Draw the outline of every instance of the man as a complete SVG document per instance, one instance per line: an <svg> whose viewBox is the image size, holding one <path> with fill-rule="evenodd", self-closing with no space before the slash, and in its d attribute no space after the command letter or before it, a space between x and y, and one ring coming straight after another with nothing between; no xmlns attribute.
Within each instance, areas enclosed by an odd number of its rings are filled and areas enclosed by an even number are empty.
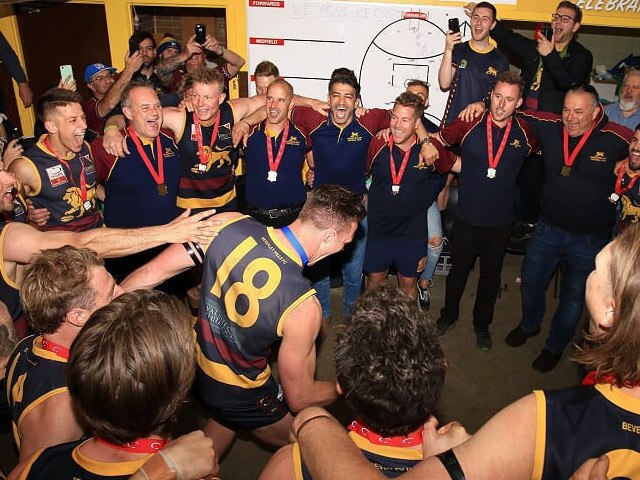
<svg viewBox="0 0 640 480"><path fill-rule="evenodd" d="M257 64L253 74L256 90L256 94L261 95L266 94L268 86L280 77L279 69L274 63L265 60Z"/></svg>
<svg viewBox="0 0 640 480"><path fill-rule="evenodd" d="M33 100L33 94L24 71L15 52L2 33L0 31L0 61L7 71L16 82L18 86L19 96L22 101L24 108L29 108ZM0 93L0 111L5 111L6 104Z"/></svg>
<svg viewBox="0 0 640 480"><path fill-rule="evenodd" d="M471 40L461 44L461 33L448 31L446 35L445 49L438 73L438 79L441 90L450 91L441 126L448 126L466 106L473 102L484 101L488 98L499 72L508 70L509 64L507 57L493 46L489 40L492 31L496 25L496 9L490 2L480 2L471 9Z"/></svg>
<svg viewBox="0 0 640 480"><path fill-rule="evenodd" d="M640 70L631 67L626 73L621 84L618 103L613 103L605 106L604 110L610 121L617 123L633 130L640 121Z"/></svg>
<svg viewBox="0 0 640 480"><path fill-rule="evenodd" d="M37 105L38 115L47 130L46 134L41 137L36 145L26 151L24 156L12 162L9 169L22 184L25 193L36 209L46 209L49 214L43 227L44 230L59 229L74 231L82 231L103 225L103 220L96 204L96 171L88 144L84 140L87 127L81 104L82 98L77 92L56 88L47 91L39 99Z"/></svg>
<svg viewBox="0 0 640 480"><path fill-rule="evenodd" d="M245 149L247 213L263 224L277 228L290 224L299 214L306 199L306 190L302 175L307 143L305 135L287 118L294 104L293 88L286 80L278 79L269 85L266 96L266 121L258 125L250 135Z"/></svg>
<svg viewBox="0 0 640 480"><path fill-rule="evenodd" d="M380 129L389 127L389 112L381 109L372 109L358 119L354 114L356 102L360 94L360 85L352 70L344 68L334 70L329 82L328 101L330 110L328 119L308 108L297 107L293 110L292 120L310 139L312 147L312 160L308 159L313 177L313 186L320 186L326 184L336 184L341 185L360 195L365 194L365 181L368 147L372 138ZM345 252L342 259L343 291L342 313L345 318L349 315L351 307L361 292L363 263L366 246L366 219L360 225L353 243ZM308 273L316 280L314 284L322 306L323 319L328 322L331 315L329 280L330 276L331 261L327 260Z"/></svg>
<svg viewBox="0 0 640 480"><path fill-rule="evenodd" d="M104 267L104 263L96 253L88 249L67 246L52 250L44 250L26 267L21 286L21 301L29 315L29 325L36 334L23 339L18 345L8 363L7 388L15 441L20 453L19 459L23 460L39 449L78 439L84 432L74 414L72 402L66 387L65 372L70 347L82 327L94 311L108 303L123 292Z"/></svg>
<svg viewBox="0 0 640 480"><path fill-rule="evenodd" d="M166 85L155 72L155 67L157 54L156 49L157 43L152 33L145 31L135 31L129 40L129 45L136 45L142 60L142 67L133 75L132 80L139 82L145 82L150 83L158 96L166 93Z"/></svg>
<svg viewBox="0 0 640 480"><path fill-rule="evenodd" d="M176 299L159 292L134 292L124 295L94 313L79 333L71 349L67 371L68 388L80 418L92 433L93 437L47 448L38 452L15 468L11 478L32 479L104 478L124 479L140 468L144 469L143 478L155 477L152 462L146 463L156 451L165 459L170 458L161 453L169 439L177 418L177 411L189 391L194 375L194 362L195 350L191 330L191 319L185 307ZM176 473L167 468L162 478L175 478Z"/></svg>
<svg viewBox="0 0 640 480"><path fill-rule="evenodd" d="M640 123L635 128L635 130L629 146L629 153L627 161L620 166L617 173L614 189L610 197L611 202L620 202L620 210L616 225L618 234L633 224L640 222L640 184L637 182L640 177Z"/></svg>
<svg viewBox="0 0 640 480"><path fill-rule="evenodd" d="M445 303L437 321L438 333L443 335L454 326L459 316L459 305L476 256L480 256L480 273L473 312L473 324L476 337L476 346L481 350L486 351L492 349L492 339L489 327L492 321L499 288L503 262L514 219L514 207L516 195L516 179L524 160L536 146L536 142L526 122L512 116L522 102L523 79L513 71L500 72L491 96L491 109L471 122L458 119L442 130L434 143L438 143L438 139L447 146L460 145L461 160L454 160L452 153L435 163L438 171L444 172L450 169L459 173L459 196L451 237L452 267L447 276L446 283Z"/></svg>
<svg viewBox="0 0 640 480"><path fill-rule="evenodd" d="M418 298L420 305L423 310L428 311L431 303L431 294L432 278L435 272L443 246L443 236L440 209L437 198L429 207L427 211L427 231L428 235L427 244L427 255L425 265L417 284ZM439 132L439 127L429 120L426 115L426 111L429 105L429 87L428 83L421 80L414 79L406 83L406 90L419 96L424 101L424 113L421 118L422 123L425 129L428 134L433 134ZM443 190L439 197L446 192ZM448 188L446 183L444 188Z"/></svg>
<svg viewBox="0 0 640 480"><path fill-rule="evenodd" d="M215 232L213 227L219 222L211 220L201 222L213 213L207 212L190 217L186 214L165 225L129 230L104 228L88 230L80 233L61 231L42 232L24 223L16 222L0 223L0 261L3 265L0 274L0 299L6 306L10 314L19 338L26 336L27 329L19 299L19 283L23 276L24 265L30 261L32 257L43 249L57 248L64 245L92 248L104 258L128 255L168 243L181 243L188 239L203 242L212 237ZM16 190L16 178L6 171L0 171L0 191L5 192L0 199L0 209L4 212L11 212L13 208L13 200ZM4 343L12 340L10 335L0 337Z"/></svg>
<svg viewBox="0 0 640 480"><path fill-rule="evenodd" d="M340 186L325 185L311 192L298 218L289 226L277 231L236 213L222 214L218 217L226 222L215 244L206 253L190 244L170 248L127 278L123 284L124 289L152 287L161 281L196 264L204 264L200 306L196 328L198 347L195 392L212 417L208 422L204 432L213 439L215 452L222 457L232 441L236 430L250 431L263 441L276 446L286 445L293 413L307 406L329 404L337 398L333 383L314 379L316 359L315 341L321 326L320 305L308 280L302 276L302 268L343 249L352 239L358 223L365 213L359 196ZM279 343L278 365L280 384L273 378L266 355Z"/></svg>
<svg viewBox="0 0 640 480"><path fill-rule="evenodd" d="M427 251L427 210L434 201L444 184L442 176L434 173L421 162L419 156L421 147L417 142L416 130L423 115L424 99L407 91L396 98L391 115L390 126L391 134L388 142L376 137L370 143L368 156L371 179L368 200L368 218L369 228L363 269L369 273L367 289L373 289L386 280L391 266L396 265L398 284L401 290L413 298L417 298L417 278L424 267Z"/></svg>
<svg viewBox="0 0 640 480"><path fill-rule="evenodd" d="M552 319L550 331L543 350L533 363L535 369L546 372L554 368L560 359L564 350L573 338L582 312L586 278L593 268L595 255L607 242L615 221L615 208L609 198L615 187L615 177L612 173L617 162L626 158L629 152L629 130L614 123L609 123L600 106L597 92L591 85L575 85L566 92L562 117L558 118L542 114L525 114L524 117L532 127L539 142L545 164L545 179L542 192L541 215L528 247L522 266L522 320L506 337L506 344L515 347L524 344L528 338L540 333L540 326L545 313L545 289L558 264L562 267L560 302Z"/></svg>
<svg viewBox="0 0 640 480"><path fill-rule="evenodd" d="M572 83L589 83L593 60L592 53L576 40L575 36L581 24L582 10L575 4L566 0L560 2L551 17L552 39L548 40L539 33L536 39L529 39L511 30L498 21L492 33L499 46L514 57L519 59L521 74L525 80L523 108L560 114L563 107L564 96ZM545 176L544 167L547 163L533 156L525 162L519 180L519 187L521 191L521 211L520 218L522 225L514 230L511 240L519 242L529 239L539 215L541 194Z"/></svg>
<svg viewBox="0 0 640 480"><path fill-rule="evenodd" d="M571 475L584 463L609 463L607 475L587 478L639 478L640 468L637 453L640 448L640 437L628 431L640 422L640 416L636 408L639 391L637 380L638 349L634 347L638 340L636 297L640 294L637 281L640 262L640 231L636 225L630 228L597 255L595 270L589 278L586 298L591 316L589 341L581 350L577 360L591 371L582 385L553 391L535 391L503 409L469 439L456 428L448 432L436 431L433 425L425 424L424 445L436 451L453 447L439 455L424 459L401 479L448 479L453 478L527 480L532 478L549 479L586 478ZM347 437L342 427L318 407L299 413L294 423L304 462L314 477L329 480L349 478L381 479L385 478L374 470Z"/></svg>
<svg viewBox="0 0 640 480"><path fill-rule="evenodd" d="M211 52L218 56L222 61L214 68L224 77L224 85L225 93L228 94L229 81L235 77L245 62L243 58L235 52L227 49L222 45L211 35L206 36L205 43L200 44L195 41L195 34L187 41L184 51L179 51L174 55L165 55L158 64L157 69L157 74L166 84L168 78L170 84L177 87L184 75L206 66L206 56L207 52Z"/></svg>
<svg viewBox="0 0 640 480"><path fill-rule="evenodd" d="M122 91L142 65L142 57L138 50L125 56L125 69L115 78L116 69L101 63L95 63L86 67L84 74L84 79L92 95L90 99L81 104L86 117L88 133L92 136L87 141L91 141L96 137L102 135L105 125L105 119L120 103Z"/></svg>
<svg viewBox="0 0 640 480"><path fill-rule="evenodd" d="M410 297L404 295L391 285L383 285L364 294L356 303L350 320L337 338L335 354L338 390L343 394L357 417L349 426L350 438L374 466L385 475L394 476L407 471L422 458L422 427L431 415L443 390L446 364L443 351L433 325ZM300 457L298 444L282 447L270 460L260 476L261 480L311 479L310 475ZM393 352L394 361L388 361L389 352Z"/></svg>

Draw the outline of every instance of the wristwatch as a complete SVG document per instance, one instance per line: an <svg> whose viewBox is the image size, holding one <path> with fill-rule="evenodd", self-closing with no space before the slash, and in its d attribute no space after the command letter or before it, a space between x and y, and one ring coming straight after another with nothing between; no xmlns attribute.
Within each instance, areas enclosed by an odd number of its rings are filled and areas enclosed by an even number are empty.
<svg viewBox="0 0 640 480"><path fill-rule="evenodd" d="M427 136L419 142L421 146L427 145L431 143L430 137L428 136Z"/></svg>

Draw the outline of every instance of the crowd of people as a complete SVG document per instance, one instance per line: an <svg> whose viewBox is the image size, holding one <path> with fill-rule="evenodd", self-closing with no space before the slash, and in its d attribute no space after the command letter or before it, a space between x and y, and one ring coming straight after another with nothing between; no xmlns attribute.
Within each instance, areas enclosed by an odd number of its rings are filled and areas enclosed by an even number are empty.
<svg viewBox="0 0 640 480"><path fill-rule="evenodd" d="M410 79L390 110L359 107L360 83L352 70L341 66L331 72L326 101L301 96L270 61L259 62L254 73L257 96L229 99L228 86L245 61L210 35L185 39L135 31L121 73L103 62L86 66L83 78L92 96L84 100L65 79L34 102L42 134L29 149L9 142L2 155L0 245L0 360L19 463L7 478L195 478L214 475L238 432L245 432L277 450L261 478L373 478L406 474L410 478L570 478L640 476L638 425L637 281L640 253L640 70L629 69L622 82L618 103L603 106L589 79L593 57L575 38L583 15L577 5L561 0L551 18L552 35L528 39L502 25L491 2L467 5L472 39L462 43L460 32L447 31L438 83L450 95L440 126L425 119L430 90L426 79ZM547 284L558 267L562 272L559 300L544 347L531 366L544 373L553 370L574 339L586 300L591 322L586 340L580 339L576 359L591 371L582 386L556 391L539 390L503 409L472 437L456 422L439 427L432 414L441 395L447 366L440 340L459 320L461 299L477 256L481 263L472 321L478 350L493 348L492 325L507 246L522 241L522 317L504 340L515 348L541 332ZM337 383L316 378L316 345L325 338L333 318L345 321L334 348ZM202 430L171 441L179 407L190 391L208 416ZM446 237L450 244L452 266L446 278L445 302L434 322L429 319L432 279ZM323 408L343 396L355 414L348 436ZM458 192L452 229L444 233L440 213L454 187ZM342 279L342 317L331 312L330 283L337 271ZM24 72L16 77L25 106L32 101ZM506 52L522 61L521 72L510 71ZM278 376L270 369L276 352ZM193 319L180 299L191 305Z"/></svg>

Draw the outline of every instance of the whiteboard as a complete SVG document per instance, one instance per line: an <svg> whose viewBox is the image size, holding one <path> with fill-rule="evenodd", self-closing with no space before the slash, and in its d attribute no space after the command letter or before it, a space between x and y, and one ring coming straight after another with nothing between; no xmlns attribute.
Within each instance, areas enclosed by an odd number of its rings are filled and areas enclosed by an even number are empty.
<svg viewBox="0 0 640 480"><path fill-rule="evenodd" d="M437 78L445 43L445 35L449 18L456 17L460 20L463 41L470 39L470 26L462 7L441 7L422 5L369 3L317 0L248 0L247 17L249 72L253 73L256 65L265 59L277 64L281 75L293 85L296 93L313 98L326 99L331 72L337 67L347 67L354 71L360 82L362 102L365 107L392 108L395 98L404 91L407 79L426 80L430 85L430 105L426 114L437 125L444 113L448 93L440 91ZM255 85L250 81L249 92L255 95Z"/></svg>

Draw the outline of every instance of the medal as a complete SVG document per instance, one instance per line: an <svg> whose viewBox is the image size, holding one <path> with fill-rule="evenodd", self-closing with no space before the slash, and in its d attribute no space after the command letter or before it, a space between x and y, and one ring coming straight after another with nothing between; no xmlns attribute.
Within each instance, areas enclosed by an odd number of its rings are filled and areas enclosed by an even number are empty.
<svg viewBox="0 0 640 480"><path fill-rule="evenodd" d="M156 151L158 171L157 173L150 159L143 148L138 136L133 128L129 125L128 132L144 164L157 186L158 195L164 196L168 194L168 189L165 183L164 168L164 160L160 135L156 136ZM152 154L153 152L153 148L151 148Z"/></svg>
<svg viewBox="0 0 640 480"><path fill-rule="evenodd" d="M406 151L403 152L403 157L399 171L396 171L393 155L393 147L394 143L392 135L388 139L390 171L392 183L391 192L393 195L397 195L400 190L400 184L406 169L408 162L411 150L416 141L416 138L414 134L413 142Z"/></svg>
<svg viewBox="0 0 640 480"><path fill-rule="evenodd" d="M614 193L612 193L609 197L609 201L614 204L618 202L619 198L620 198L618 194Z"/></svg>
<svg viewBox="0 0 640 480"><path fill-rule="evenodd" d="M289 134L290 122L286 120L282 134L278 151L274 160L272 141L271 137L267 132L267 126L265 123L265 131L264 131L266 139L267 157L269 169L267 179L270 182L276 182L277 178L277 171L281 162L286 146Z"/></svg>
<svg viewBox="0 0 640 480"><path fill-rule="evenodd" d="M591 134L595 126L595 122L586 133L585 132L574 150L569 155L569 137L567 129L563 127L563 144L564 164L561 170L561 176L569 176L571 173L572 167L576 159L578 154L585 144L587 140Z"/></svg>
<svg viewBox="0 0 640 480"><path fill-rule="evenodd" d="M89 202L88 200L83 203L84 208L86 211L90 211L92 209L92 205L90 201Z"/></svg>
<svg viewBox="0 0 640 480"><path fill-rule="evenodd" d="M620 196L633 189L636 183L640 177L640 174L632 175L628 173L628 161L618 170L614 189L614 193L610 195L609 199L612 203L616 203L620 198ZM625 174L629 175L631 179L628 184L629 185L624 186Z"/></svg>
<svg viewBox="0 0 640 480"><path fill-rule="evenodd" d="M399 193L400 189L400 185L392 185L392 186L391 190L393 195L397 195Z"/></svg>
<svg viewBox="0 0 640 480"><path fill-rule="evenodd" d="M209 156L204 150L203 145L203 138L201 125L195 112L193 115L193 122L198 150L197 154L199 160L198 171L202 173L206 172ZM219 109L215 118L211 135L209 148L211 152L218 135L220 118L221 114Z"/></svg>
<svg viewBox="0 0 640 480"><path fill-rule="evenodd" d="M487 151L489 168L487 170L487 178L492 179L496 178L497 167L500 161L509 137L512 125L512 117L509 117L502 140L494 157L493 148L493 132L492 127L493 123L491 111L487 116L486 130L487 142Z"/></svg>

